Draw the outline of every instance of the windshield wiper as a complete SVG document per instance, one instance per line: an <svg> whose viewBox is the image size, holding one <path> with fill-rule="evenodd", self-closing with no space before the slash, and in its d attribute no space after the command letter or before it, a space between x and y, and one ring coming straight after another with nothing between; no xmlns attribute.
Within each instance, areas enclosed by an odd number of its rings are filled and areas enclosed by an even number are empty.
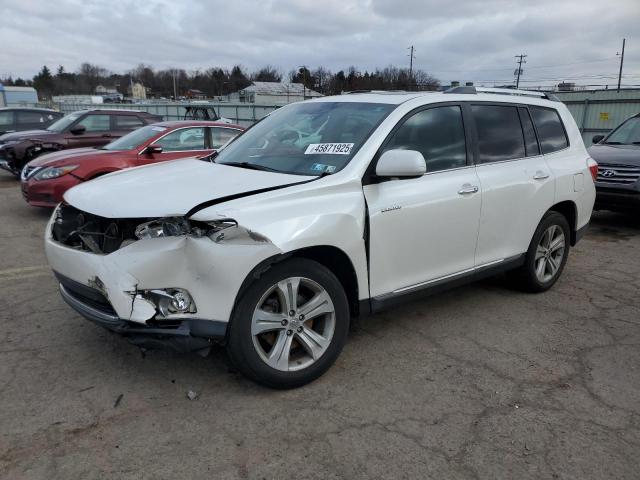
<svg viewBox="0 0 640 480"><path fill-rule="evenodd" d="M613 145L622 145L622 143L621 142L613 141L606 141L608 142L604 142L604 144Z"/></svg>
<svg viewBox="0 0 640 480"><path fill-rule="evenodd" d="M279 170L269 167L261 165L251 163L244 161L246 162L234 162L220 163L220 165L225 165L232 166L254 170L267 171L280 173L284 173Z"/></svg>

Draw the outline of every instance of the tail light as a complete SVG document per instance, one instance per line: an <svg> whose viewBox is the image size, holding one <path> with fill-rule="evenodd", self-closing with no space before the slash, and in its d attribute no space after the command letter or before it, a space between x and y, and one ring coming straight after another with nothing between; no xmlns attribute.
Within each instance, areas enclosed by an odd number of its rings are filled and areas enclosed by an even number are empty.
<svg viewBox="0 0 640 480"><path fill-rule="evenodd" d="M587 158L587 164L592 177L594 182L596 181L598 173L598 165L596 161L591 158Z"/></svg>

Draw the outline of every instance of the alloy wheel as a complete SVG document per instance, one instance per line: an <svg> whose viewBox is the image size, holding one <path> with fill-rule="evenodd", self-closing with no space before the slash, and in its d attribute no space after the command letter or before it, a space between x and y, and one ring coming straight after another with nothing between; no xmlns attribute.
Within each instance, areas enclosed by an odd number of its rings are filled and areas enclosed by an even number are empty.
<svg viewBox="0 0 640 480"><path fill-rule="evenodd" d="M547 228L541 238L536 250L535 258L534 262L536 278L542 283L546 283L553 279L562 265L563 258L565 254L565 235L563 229L559 226L554 224Z"/></svg>
<svg viewBox="0 0 640 480"><path fill-rule="evenodd" d="M282 371L294 371L306 368L315 362L325 353L332 341L336 320L335 308L330 296L324 288L313 280L303 277L290 277L281 281L267 289L258 302L252 317L251 332L254 347L263 361L272 368Z"/></svg>

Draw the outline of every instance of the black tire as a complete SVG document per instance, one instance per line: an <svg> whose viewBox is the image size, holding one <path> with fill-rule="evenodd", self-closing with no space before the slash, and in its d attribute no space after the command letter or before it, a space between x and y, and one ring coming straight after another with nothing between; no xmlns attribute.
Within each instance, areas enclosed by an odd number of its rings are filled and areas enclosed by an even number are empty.
<svg viewBox="0 0 640 480"><path fill-rule="evenodd" d="M231 320L227 346L227 353L232 363L242 374L255 381L268 387L282 389L299 387L313 381L329 369L341 352L348 335L350 317L348 301L341 283L331 271L315 261L299 258L294 258L275 265L265 272L244 291L238 299ZM308 366L300 370L290 371L279 370L267 364L259 354L252 335L252 320L254 311L265 293L279 282L292 277L303 277L316 283L324 289L331 299L335 313L332 339L323 354Z"/></svg>
<svg viewBox="0 0 640 480"><path fill-rule="evenodd" d="M543 217L535 231L526 254L524 264L519 268L509 272L508 276L519 289L532 293L538 293L543 292L551 288L556 282L561 275L568 258L570 246L570 228L565 216L555 211L549 211ZM536 254L537 248L541 241L542 237L548 229L554 225L560 228L564 234L565 244L563 254L559 267L553 276L548 281L541 281L536 274Z"/></svg>

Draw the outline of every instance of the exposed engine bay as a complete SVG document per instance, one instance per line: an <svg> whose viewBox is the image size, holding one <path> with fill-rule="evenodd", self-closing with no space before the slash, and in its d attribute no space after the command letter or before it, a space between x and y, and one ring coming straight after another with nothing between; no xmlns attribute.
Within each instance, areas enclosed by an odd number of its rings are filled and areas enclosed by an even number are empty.
<svg viewBox="0 0 640 480"><path fill-rule="evenodd" d="M230 218L222 218L207 222L190 220L185 217L169 217L152 219L140 218L110 219L82 211L68 204L61 204L56 211L52 227L52 235L54 240L72 248L91 252L97 254L109 254L138 240L154 238L183 236L208 237L215 242L248 240L252 242L269 242L267 238L255 232L239 227L237 222Z"/></svg>

